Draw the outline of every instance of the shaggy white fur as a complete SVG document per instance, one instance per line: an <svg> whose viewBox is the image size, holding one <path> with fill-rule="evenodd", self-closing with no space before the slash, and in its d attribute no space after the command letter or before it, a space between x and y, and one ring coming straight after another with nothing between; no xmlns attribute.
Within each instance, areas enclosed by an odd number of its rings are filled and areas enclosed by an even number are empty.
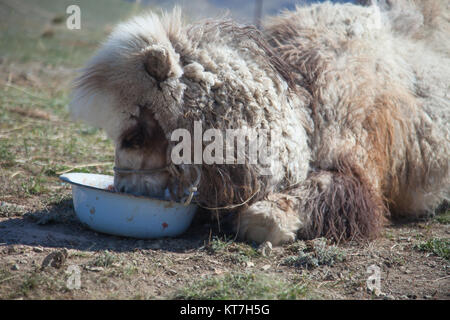
<svg viewBox="0 0 450 320"><path fill-rule="evenodd" d="M345 239L374 237L388 212L398 215L418 215L432 212L440 201L449 197L449 94L450 74L448 30L448 4L433 1L433 6L441 5L441 11L434 11L425 2L404 0L388 7L325 3L302 7L266 21L263 35L251 27L242 26L229 21L204 21L190 25L183 23L180 10L160 17L154 14L139 17L118 26L76 82L71 108L75 117L105 130L116 145L116 165L136 169L154 168L170 162L168 156L175 144L169 140L174 129L183 128L193 132L194 121L202 121L203 129L269 129L277 136L276 150L279 160L271 164L271 176L262 175L258 165L198 165L202 175L196 200L205 207L232 209L236 214L236 230L242 238L261 242L267 240L277 244L293 240L298 236L305 238L320 236ZM152 185L151 189L177 186L180 190L191 182L189 166L180 166L184 175L152 179L131 174L116 178L116 185Z"/></svg>

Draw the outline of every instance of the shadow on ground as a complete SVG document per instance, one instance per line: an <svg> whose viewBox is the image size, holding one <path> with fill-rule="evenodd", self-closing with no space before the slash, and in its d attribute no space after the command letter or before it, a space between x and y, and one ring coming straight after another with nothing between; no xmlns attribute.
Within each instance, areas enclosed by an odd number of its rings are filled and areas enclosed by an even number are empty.
<svg viewBox="0 0 450 320"><path fill-rule="evenodd" d="M190 227L184 234L177 238L148 239L144 240L110 235L98 233L79 222L73 209L72 198L53 205L46 210L26 212L22 215L0 220L0 245L13 245L17 244L33 246L73 249L88 251L95 251L106 250L119 252L132 251L138 249L158 249L175 252L184 252L200 248L213 236L220 234L216 222L212 221L210 214L199 209Z"/></svg>

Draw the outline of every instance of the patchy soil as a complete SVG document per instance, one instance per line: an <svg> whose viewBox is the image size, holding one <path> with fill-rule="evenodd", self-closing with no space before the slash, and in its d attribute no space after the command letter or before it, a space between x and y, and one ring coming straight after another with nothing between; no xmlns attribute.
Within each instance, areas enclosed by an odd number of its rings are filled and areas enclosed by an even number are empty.
<svg viewBox="0 0 450 320"><path fill-rule="evenodd" d="M307 252L312 242L298 241L292 244L262 250L251 244L237 242L217 230L217 224L204 212L198 212L191 227L182 237L175 239L139 240L99 234L86 228L78 222L72 208L69 187L64 187L62 191L67 197L61 203L42 210L34 210L32 201L2 202L3 214L0 219L0 299L111 299L232 298L361 299L450 299L450 270L449 260L426 251L422 252L418 245L432 239L447 239L447 247L450 232L449 225L440 223L434 219L429 221L387 226L382 237L374 241L365 243L326 244L324 249L331 248L339 251L339 260L316 265L290 262L298 258L300 252ZM368 290L367 279L371 274L366 271L370 265L378 266L380 270L381 293ZM79 269L80 288L73 288L73 265ZM269 285L273 292L265 292ZM245 287L238 283L245 280Z"/></svg>

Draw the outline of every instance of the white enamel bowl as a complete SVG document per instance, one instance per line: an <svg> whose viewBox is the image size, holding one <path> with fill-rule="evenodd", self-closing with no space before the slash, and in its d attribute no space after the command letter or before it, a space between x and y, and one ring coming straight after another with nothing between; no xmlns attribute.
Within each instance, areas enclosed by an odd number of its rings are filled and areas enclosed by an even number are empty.
<svg viewBox="0 0 450 320"><path fill-rule="evenodd" d="M116 192L107 189L113 185L113 176L83 173L70 173L59 176L61 180L72 185L72 189L74 208L78 219L92 229L103 233L145 239L177 236L185 232L191 223L196 211L197 206L193 204L186 206L182 204L164 199L157 199Z"/></svg>

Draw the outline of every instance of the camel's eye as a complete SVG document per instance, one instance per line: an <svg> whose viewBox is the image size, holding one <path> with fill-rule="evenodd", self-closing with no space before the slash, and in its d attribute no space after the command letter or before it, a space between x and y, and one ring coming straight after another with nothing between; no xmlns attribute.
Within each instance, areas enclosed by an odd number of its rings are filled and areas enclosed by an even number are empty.
<svg viewBox="0 0 450 320"><path fill-rule="evenodd" d="M134 149L141 148L150 142L151 137L151 133L142 125L137 125L125 131L122 135L120 140L121 142L121 148L126 149Z"/></svg>
<svg viewBox="0 0 450 320"><path fill-rule="evenodd" d="M133 126L123 132L120 138L120 147L123 149L151 149L155 151L159 151L163 152L167 145L167 141L165 137L164 133L161 127L152 119L148 119L147 118L148 122L140 121Z"/></svg>

